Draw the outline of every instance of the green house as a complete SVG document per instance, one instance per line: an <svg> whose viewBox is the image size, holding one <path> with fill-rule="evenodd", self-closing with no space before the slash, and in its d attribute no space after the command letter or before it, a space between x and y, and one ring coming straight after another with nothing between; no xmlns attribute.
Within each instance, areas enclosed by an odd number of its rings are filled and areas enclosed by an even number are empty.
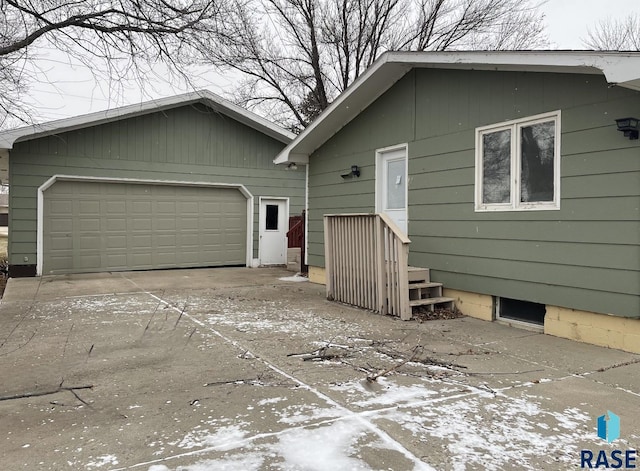
<svg viewBox="0 0 640 471"><path fill-rule="evenodd" d="M308 262L312 281L327 283L328 297L379 311L391 313L391 297L400 292L398 315L406 316L405 307L450 302L467 315L509 323L560 336L640 353L640 139L633 119L626 130L617 128L617 118L640 118L640 53L537 52L393 53L385 54L277 156L276 163L308 164ZM416 279L412 266L430 270Z"/></svg>
<svg viewBox="0 0 640 471"><path fill-rule="evenodd" d="M240 265L250 266L286 263L286 235L289 215L301 214L304 203L305 172L286 169L273 163L274 156L294 137L292 133L207 91L202 91L0 133L0 162L8 162L8 179L10 184L8 257L10 276L26 276L89 272Z"/></svg>

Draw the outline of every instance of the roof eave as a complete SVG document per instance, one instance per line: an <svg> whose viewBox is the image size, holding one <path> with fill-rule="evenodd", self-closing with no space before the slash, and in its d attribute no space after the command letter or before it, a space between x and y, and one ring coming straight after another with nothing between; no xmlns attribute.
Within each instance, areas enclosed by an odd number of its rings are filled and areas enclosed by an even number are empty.
<svg viewBox="0 0 640 471"><path fill-rule="evenodd" d="M294 141L282 150L274 160L275 164L294 163L308 163L308 156L329 138L324 139L320 142L313 136L334 136L342 127L339 123L348 123L372 103L394 83L406 74L413 66L401 63L387 63L390 56L388 52L382 56L360 76L342 93L314 120L312 124L303 130ZM357 106L350 106L351 101Z"/></svg>
<svg viewBox="0 0 640 471"><path fill-rule="evenodd" d="M308 163L309 156L363 110L379 97L412 68L458 68L468 70L488 70L546 72L561 72L603 75L610 84L640 91L640 54L636 53L581 51L518 51L514 52L494 51L471 51L467 52L386 52L349 87L312 123L273 160L278 164L291 162Z"/></svg>
<svg viewBox="0 0 640 471"><path fill-rule="evenodd" d="M121 119L130 118L150 113L200 102L220 113L226 115L283 143L287 144L295 138L294 134L267 120L207 90L203 90L159 99L146 102L59 120L9 130L0 133L0 149L11 149L16 142L33 139L50 135L108 123Z"/></svg>

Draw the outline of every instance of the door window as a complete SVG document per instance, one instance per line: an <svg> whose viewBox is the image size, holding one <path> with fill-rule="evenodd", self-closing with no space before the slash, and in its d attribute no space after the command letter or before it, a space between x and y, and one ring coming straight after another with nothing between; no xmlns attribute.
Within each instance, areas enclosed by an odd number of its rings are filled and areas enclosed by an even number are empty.
<svg viewBox="0 0 640 471"><path fill-rule="evenodd" d="M386 209L404 209L406 206L405 198L406 198L406 181L405 159L400 159L398 160L391 160L387 161L387 168Z"/></svg>
<svg viewBox="0 0 640 471"><path fill-rule="evenodd" d="M278 216L279 206L275 205L267 204L266 207L266 213L265 230L273 230L278 231L278 222L279 218Z"/></svg>

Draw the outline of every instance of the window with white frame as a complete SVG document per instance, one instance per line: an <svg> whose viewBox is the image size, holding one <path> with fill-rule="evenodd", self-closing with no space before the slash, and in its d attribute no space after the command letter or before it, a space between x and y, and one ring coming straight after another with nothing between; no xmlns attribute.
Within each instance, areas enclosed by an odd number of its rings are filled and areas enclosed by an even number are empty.
<svg viewBox="0 0 640 471"><path fill-rule="evenodd" d="M559 209L560 196L560 111L549 113L489 126L476 128L476 184L475 207L476 211L502 211Z"/></svg>

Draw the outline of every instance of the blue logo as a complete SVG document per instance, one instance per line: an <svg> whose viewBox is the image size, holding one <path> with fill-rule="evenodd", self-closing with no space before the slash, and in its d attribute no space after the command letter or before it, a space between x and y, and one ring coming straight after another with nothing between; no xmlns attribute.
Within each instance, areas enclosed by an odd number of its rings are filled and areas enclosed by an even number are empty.
<svg viewBox="0 0 640 471"><path fill-rule="evenodd" d="M609 444L620 437L620 420L619 416L610 411L606 411L608 413L597 418L597 434L601 439L606 440Z"/></svg>
<svg viewBox="0 0 640 471"><path fill-rule="evenodd" d="M601 468L608 469L637 469L637 451L633 449L622 450L618 449L611 450L607 449L593 450L585 449L580 451L580 468L585 469L597 469ZM597 418L597 436L610 444L620 437L620 417L612 412L607 410L607 413Z"/></svg>

